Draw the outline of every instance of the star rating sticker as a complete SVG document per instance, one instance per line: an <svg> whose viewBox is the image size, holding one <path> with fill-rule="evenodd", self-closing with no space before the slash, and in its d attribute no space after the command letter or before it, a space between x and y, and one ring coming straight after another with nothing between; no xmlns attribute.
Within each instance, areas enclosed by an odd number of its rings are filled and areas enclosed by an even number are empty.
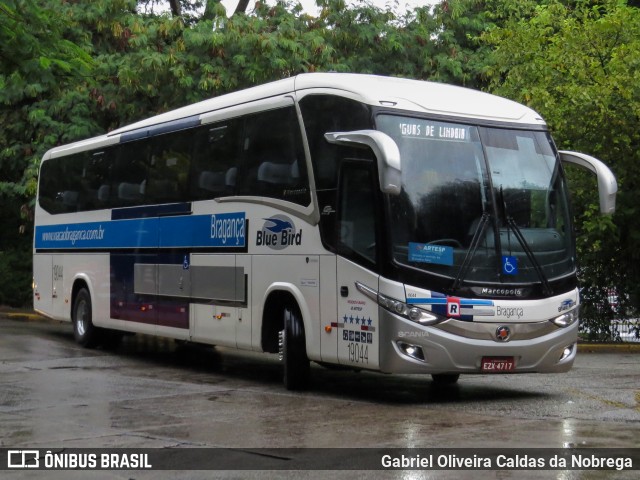
<svg viewBox="0 0 640 480"><path fill-rule="evenodd" d="M368 320L368 326L371 326L372 324L372 320L370 317Z"/></svg>
<svg viewBox="0 0 640 480"><path fill-rule="evenodd" d="M353 324L354 320L353 316L350 316L349 319L351 324Z"/></svg>
<svg viewBox="0 0 640 480"><path fill-rule="evenodd" d="M346 322L347 324L348 318L345 314L343 318L345 324Z"/></svg>
<svg viewBox="0 0 640 480"><path fill-rule="evenodd" d="M358 316L356 318L356 324L360 324L360 320Z"/></svg>

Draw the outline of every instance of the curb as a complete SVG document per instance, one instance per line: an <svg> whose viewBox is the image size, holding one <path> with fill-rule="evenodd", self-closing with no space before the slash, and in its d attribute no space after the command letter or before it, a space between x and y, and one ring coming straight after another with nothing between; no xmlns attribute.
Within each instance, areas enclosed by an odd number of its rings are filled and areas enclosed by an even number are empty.
<svg viewBox="0 0 640 480"><path fill-rule="evenodd" d="M0 312L0 314L12 320L33 321L43 321L47 320L45 317L36 313L20 312Z"/></svg>
<svg viewBox="0 0 640 480"><path fill-rule="evenodd" d="M622 343L600 344L595 343L593 344L584 343L582 344L578 343L578 353L640 353L640 343Z"/></svg>

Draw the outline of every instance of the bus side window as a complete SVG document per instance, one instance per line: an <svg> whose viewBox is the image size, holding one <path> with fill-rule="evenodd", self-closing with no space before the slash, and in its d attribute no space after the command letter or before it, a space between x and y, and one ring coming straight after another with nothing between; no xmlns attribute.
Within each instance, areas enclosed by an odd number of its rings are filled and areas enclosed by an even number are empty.
<svg viewBox="0 0 640 480"><path fill-rule="evenodd" d="M299 124L293 106L252 115L246 119L243 146L242 181L238 188L238 195L259 195L283 200L307 206L310 202L310 192Z"/></svg>
<svg viewBox="0 0 640 480"><path fill-rule="evenodd" d="M359 149L331 144L326 141L324 134L328 132L348 131L372 128L372 123L369 108L363 104L346 98L330 95L320 95L314 94L303 98L300 103L304 124L305 131L309 145L314 174L317 197L321 214L320 228L323 245L331 251L335 251L336 245L336 220L338 172L341 159L346 158L371 158L371 152L366 149Z"/></svg>
<svg viewBox="0 0 640 480"><path fill-rule="evenodd" d="M83 209L84 199L86 195L83 189L87 188L84 181L85 163L86 153L80 153L65 157L52 159L43 163L41 171L42 178L47 179L40 184L40 205L47 211L54 214L75 212Z"/></svg>
<svg viewBox="0 0 640 480"><path fill-rule="evenodd" d="M102 208L110 208L110 195L111 191L110 184L110 173L111 169L110 160L112 157L113 149L108 149L92 152L86 152L84 174L85 196L86 200L81 207L84 210L94 210Z"/></svg>
<svg viewBox="0 0 640 480"><path fill-rule="evenodd" d="M145 182L147 175L147 165L149 154L149 141L145 139L122 144L115 149L115 162L111 188L110 186L112 207L139 205L143 204L143 197L145 189Z"/></svg>
<svg viewBox="0 0 640 480"><path fill-rule="evenodd" d="M212 199L218 197L234 195L235 191L238 165L239 164L241 131L239 121L233 119L204 126L197 130L193 141L192 164L189 184L191 197L195 200Z"/></svg>
<svg viewBox="0 0 640 480"><path fill-rule="evenodd" d="M141 192L144 196L146 203L157 204L184 201L188 198L187 186L191 157L191 153L194 135L194 130L182 130L152 138L151 152L147 168L147 176L142 185Z"/></svg>
<svg viewBox="0 0 640 480"><path fill-rule="evenodd" d="M50 213L55 214L108 208L109 176L109 166L105 156L108 151L102 150L98 152L83 152L46 161L42 164L39 200L41 207Z"/></svg>
<svg viewBox="0 0 640 480"><path fill-rule="evenodd" d="M338 249L339 253L352 260L367 267L375 266L377 257L375 198L375 185L372 162L347 160L343 164L340 172L338 216Z"/></svg>

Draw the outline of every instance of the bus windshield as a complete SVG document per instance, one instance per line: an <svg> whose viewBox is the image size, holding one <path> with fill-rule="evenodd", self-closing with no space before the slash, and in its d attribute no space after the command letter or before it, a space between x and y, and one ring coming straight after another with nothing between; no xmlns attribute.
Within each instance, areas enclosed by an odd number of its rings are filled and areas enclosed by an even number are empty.
<svg viewBox="0 0 640 480"><path fill-rule="evenodd" d="M449 123L418 118L379 114L376 127L391 136L399 147L402 165L402 189L400 195L389 195L386 202L390 221L393 258L399 265L450 278L454 289L461 284L496 283L527 284L540 283L548 286L548 281L573 273L575 265L566 186L549 135L543 131L515 130Z"/></svg>

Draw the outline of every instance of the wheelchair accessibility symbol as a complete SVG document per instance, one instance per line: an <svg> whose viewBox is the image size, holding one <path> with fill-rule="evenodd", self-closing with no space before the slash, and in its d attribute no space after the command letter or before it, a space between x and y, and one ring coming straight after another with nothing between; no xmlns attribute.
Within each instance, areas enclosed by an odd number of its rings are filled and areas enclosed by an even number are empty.
<svg viewBox="0 0 640 480"><path fill-rule="evenodd" d="M518 275L518 268L517 257L513 256L502 256L502 270L505 275Z"/></svg>

